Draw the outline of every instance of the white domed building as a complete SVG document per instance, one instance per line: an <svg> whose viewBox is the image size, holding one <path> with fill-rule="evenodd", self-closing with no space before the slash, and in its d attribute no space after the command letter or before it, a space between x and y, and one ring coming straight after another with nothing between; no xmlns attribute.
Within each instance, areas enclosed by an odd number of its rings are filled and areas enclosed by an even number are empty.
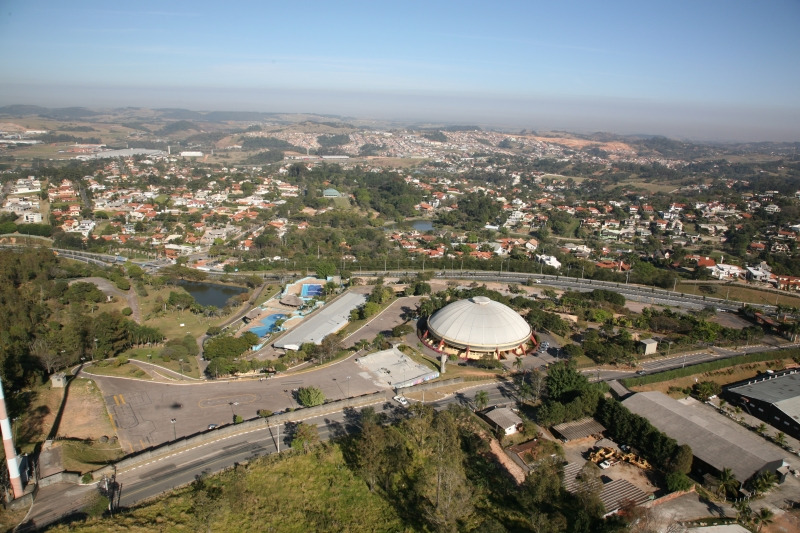
<svg viewBox="0 0 800 533"><path fill-rule="evenodd" d="M431 348L446 354L455 354L462 358L479 359L487 353L499 358L526 354L532 340L533 331L531 327L517 312L505 305L482 296L475 297L450 303L432 315L427 322L427 329L423 335L423 339Z"/></svg>

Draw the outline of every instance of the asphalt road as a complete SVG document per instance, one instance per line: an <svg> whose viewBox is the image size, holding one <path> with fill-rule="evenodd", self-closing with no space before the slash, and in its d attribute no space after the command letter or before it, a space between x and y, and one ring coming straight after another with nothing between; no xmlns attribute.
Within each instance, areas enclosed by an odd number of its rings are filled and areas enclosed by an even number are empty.
<svg viewBox="0 0 800 533"><path fill-rule="evenodd" d="M131 468L118 471L116 477L119 504L123 507L128 507L192 482L200 475L219 471L245 461L276 452L279 444L282 451L290 444L290 423L269 427L265 419L264 427L209 441L204 444L162 456ZM40 527L78 510L87 499L98 489L98 485L80 486L61 483L41 490L26 520ZM476 390L486 390L489 398L488 405L509 404L515 401L512 389L506 384L500 383L472 387L440 401L431 403L435 408L441 409L452 403L470 404ZM358 420L350 413L341 411L318 417L306 419L305 423L317 425L322 440L358 430ZM402 416L403 408L393 402L380 402L373 405L377 413L385 412L392 417Z"/></svg>

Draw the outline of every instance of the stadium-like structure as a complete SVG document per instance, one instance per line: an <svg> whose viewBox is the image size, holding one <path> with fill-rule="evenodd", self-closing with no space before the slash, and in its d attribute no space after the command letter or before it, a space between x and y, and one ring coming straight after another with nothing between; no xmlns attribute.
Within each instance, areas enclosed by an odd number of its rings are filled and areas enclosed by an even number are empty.
<svg viewBox="0 0 800 533"><path fill-rule="evenodd" d="M483 296L476 296L469 299L457 301L449 304L432 315L427 322L427 329L422 332L422 338L427 345L441 353L454 354L462 358L478 359L490 353L496 358L504 358L510 355L524 355L535 340L531 326L518 314L507 306Z"/></svg>

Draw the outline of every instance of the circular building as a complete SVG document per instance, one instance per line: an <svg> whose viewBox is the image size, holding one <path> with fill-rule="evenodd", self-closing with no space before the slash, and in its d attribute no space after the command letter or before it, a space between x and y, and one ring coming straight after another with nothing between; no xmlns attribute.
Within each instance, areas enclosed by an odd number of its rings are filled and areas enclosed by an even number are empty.
<svg viewBox="0 0 800 533"><path fill-rule="evenodd" d="M511 352L517 355L523 355L532 335L531 326L518 314L507 306L483 296L477 296L472 298L451 303L433 314L427 321L428 330L426 334L432 338L431 346L442 352L449 348L451 353L457 353L463 357L480 358L483 354L492 353L499 357L502 352Z"/></svg>

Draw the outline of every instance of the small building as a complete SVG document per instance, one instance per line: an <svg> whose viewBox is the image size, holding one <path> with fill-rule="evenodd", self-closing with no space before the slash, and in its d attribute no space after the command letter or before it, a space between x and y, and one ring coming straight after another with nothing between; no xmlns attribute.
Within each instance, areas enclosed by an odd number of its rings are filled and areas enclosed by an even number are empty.
<svg viewBox="0 0 800 533"><path fill-rule="evenodd" d="M330 188L328 188L323 191L323 198L339 198L341 195L336 189Z"/></svg>
<svg viewBox="0 0 800 533"><path fill-rule="evenodd" d="M552 427L552 430L560 436L564 442L576 440L601 434L605 431L605 427L592 418L588 417L576 421L563 423Z"/></svg>
<svg viewBox="0 0 800 533"><path fill-rule="evenodd" d="M516 433L519 427L523 422L521 418L509 408L505 407L497 407L485 413L484 412L484 417L490 421L495 427L503 431L505 435L511 435Z"/></svg>
<svg viewBox="0 0 800 533"><path fill-rule="evenodd" d="M648 355L656 354L658 345L658 341L654 339L644 339L640 341L644 349L643 354Z"/></svg>
<svg viewBox="0 0 800 533"><path fill-rule="evenodd" d="M53 388L65 388L67 381L67 377L65 373L61 372L51 375L51 383Z"/></svg>

